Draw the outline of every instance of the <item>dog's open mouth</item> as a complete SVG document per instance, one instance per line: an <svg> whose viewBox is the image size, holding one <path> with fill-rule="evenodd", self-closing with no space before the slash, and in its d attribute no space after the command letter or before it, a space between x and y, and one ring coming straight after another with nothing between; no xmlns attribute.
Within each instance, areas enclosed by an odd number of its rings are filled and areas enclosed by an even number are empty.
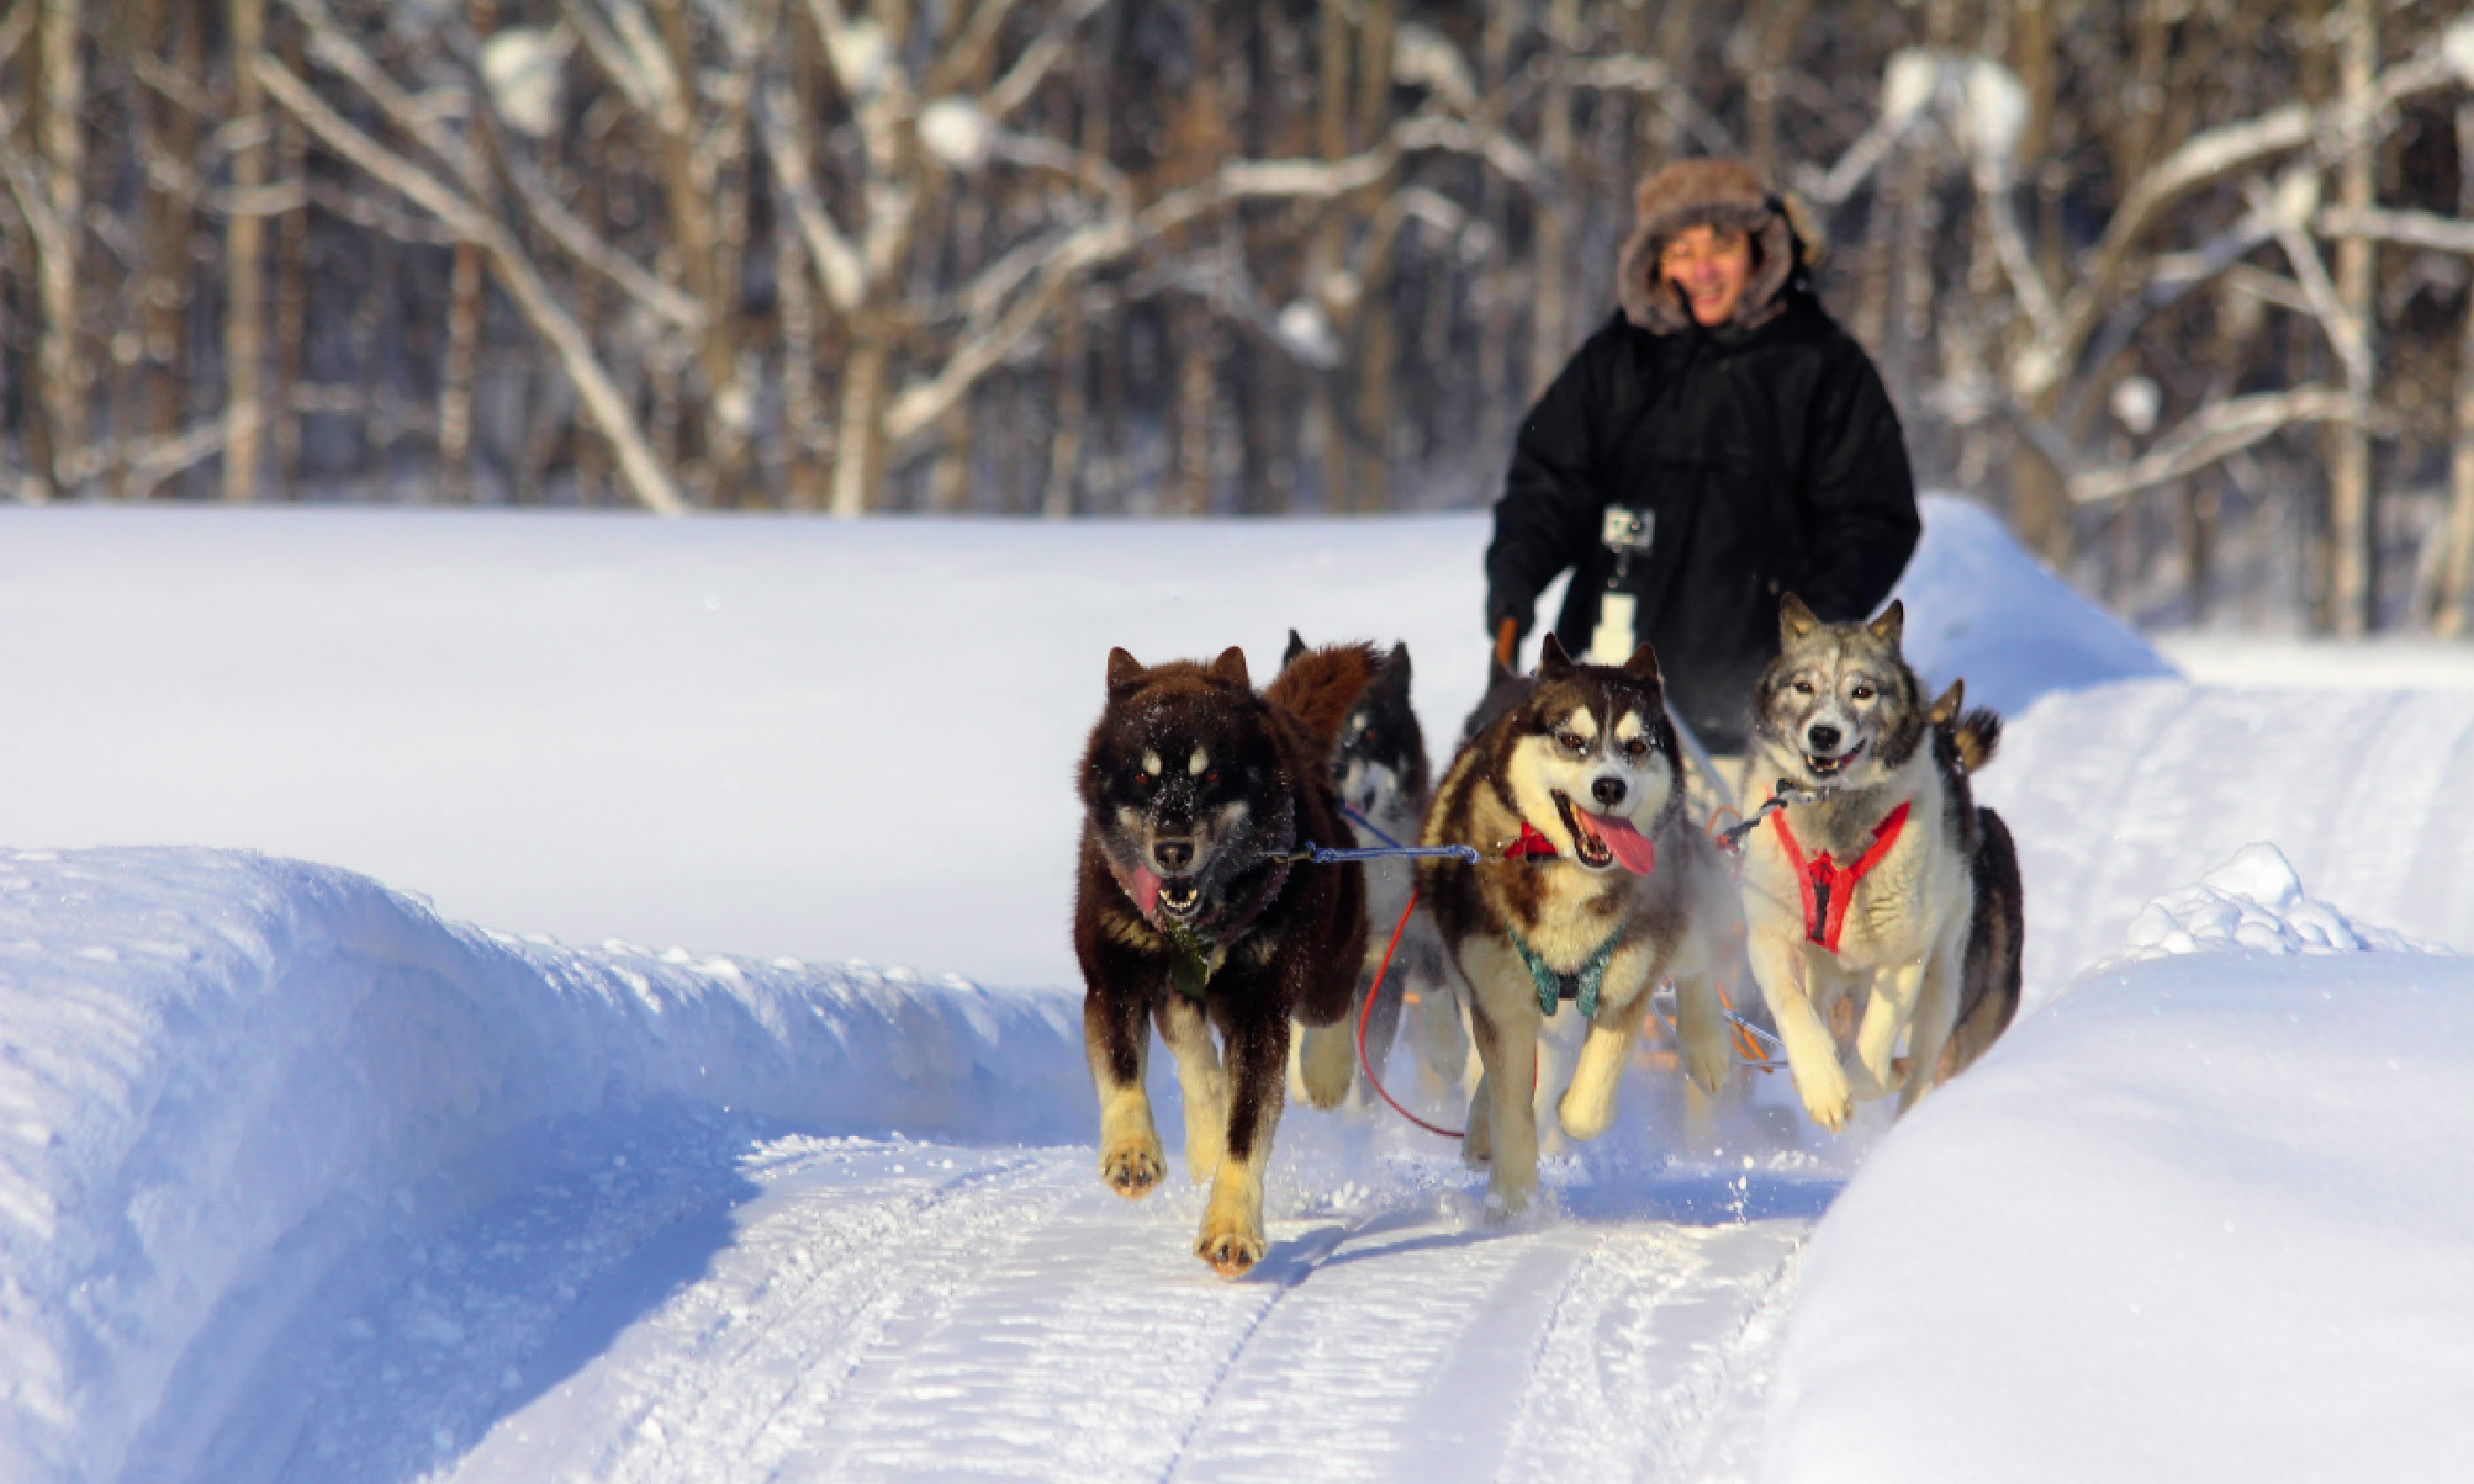
<svg viewBox="0 0 2474 1484"><path fill-rule="evenodd" d="M1854 762L1863 750L1866 743L1859 741L1834 756L1826 757L1807 752L1804 755L1804 762L1809 773L1818 779L1833 778L1843 774Z"/></svg>
<svg viewBox="0 0 2474 1484"><path fill-rule="evenodd" d="M1181 921L1189 920L1198 912L1201 902L1201 890L1192 878L1172 878L1161 881L1157 898L1159 906L1169 915Z"/></svg>
<svg viewBox="0 0 2474 1484"><path fill-rule="evenodd" d="M1567 832L1573 840L1575 856L1583 866L1595 870L1604 869L1615 863L1616 855L1605 837L1603 823L1587 811L1576 807L1568 795L1557 790L1552 795Z"/></svg>
<svg viewBox="0 0 2474 1484"><path fill-rule="evenodd" d="M1654 840L1640 832L1629 819L1618 816L1594 814L1576 806L1567 795L1558 790L1552 794L1564 822L1575 844L1575 856L1587 869L1601 870L1614 864L1642 876L1653 874L1656 855Z"/></svg>

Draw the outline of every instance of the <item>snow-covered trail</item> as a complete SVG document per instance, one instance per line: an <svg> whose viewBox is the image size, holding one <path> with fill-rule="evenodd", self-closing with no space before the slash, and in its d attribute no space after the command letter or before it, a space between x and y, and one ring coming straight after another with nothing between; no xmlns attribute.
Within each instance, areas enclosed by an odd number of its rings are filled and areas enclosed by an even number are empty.
<svg viewBox="0 0 2474 1484"><path fill-rule="evenodd" d="M1571 1214L1503 1230L1473 1223L1436 1193L1466 1184L1443 1161L1389 1161L1381 1195L1346 1181L1319 1213L1272 1222L1273 1255L1246 1282L1221 1282L1187 1252L1200 1196L1176 1190L1132 1210L1100 1185L1084 1148L993 1150L947 1144L791 1137L747 1147L732 1180L644 1232L642 1208L606 1200L579 1223L551 1222L538 1193L406 1255L390 1297L345 1327L357 1343L294 1376L272 1369L262 1389L311 1418L275 1479L305 1481L447 1479L464 1484L957 1478L1353 1480L1562 1474L1647 1479L1725 1477L1751 1413L1804 1233L1835 1183L1781 1192L1800 1213L1745 1221L1660 1219L1637 1209L1661 1197L1656 1183L1623 1191L1634 1215ZM603 1252L632 1240L637 1250L589 1277L544 1251ZM602 1189L646 1183L624 1168L602 1172ZM500 1367L491 1349L536 1350Z"/></svg>

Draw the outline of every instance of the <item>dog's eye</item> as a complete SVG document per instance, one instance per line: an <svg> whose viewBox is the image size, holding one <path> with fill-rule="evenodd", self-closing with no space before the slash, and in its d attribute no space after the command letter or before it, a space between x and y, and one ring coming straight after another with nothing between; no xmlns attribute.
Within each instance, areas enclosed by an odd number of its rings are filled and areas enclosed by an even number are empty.
<svg viewBox="0 0 2474 1484"><path fill-rule="evenodd" d="M1859 701L1872 699L1876 692L1874 687L1869 684L1859 682L1851 688L1851 698Z"/></svg>
<svg viewBox="0 0 2474 1484"><path fill-rule="evenodd" d="M1630 738L1621 745L1626 755L1637 757L1646 753L1648 746L1645 740L1640 738Z"/></svg>
<svg viewBox="0 0 2474 1484"><path fill-rule="evenodd" d="M1805 680L1798 680L1792 682L1792 688L1798 695L1809 697L1815 693L1814 685L1808 681Z"/></svg>
<svg viewBox="0 0 2474 1484"><path fill-rule="evenodd" d="M1367 745L1371 746L1376 742L1377 736L1375 729L1369 727L1362 730L1360 733L1360 740Z"/></svg>
<svg viewBox="0 0 2474 1484"><path fill-rule="evenodd" d="M1576 733L1567 731L1559 734L1557 739L1562 746L1570 751L1578 753L1586 750L1587 741Z"/></svg>
<svg viewBox="0 0 2474 1484"><path fill-rule="evenodd" d="M1215 785L1220 778L1219 772L1215 769L1206 772L1203 777L1204 785Z"/></svg>
<svg viewBox="0 0 2474 1484"><path fill-rule="evenodd" d="M1146 772L1138 771L1134 777L1134 782L1139 789L1149 789L1155 781L1153 776Z"/></svg>

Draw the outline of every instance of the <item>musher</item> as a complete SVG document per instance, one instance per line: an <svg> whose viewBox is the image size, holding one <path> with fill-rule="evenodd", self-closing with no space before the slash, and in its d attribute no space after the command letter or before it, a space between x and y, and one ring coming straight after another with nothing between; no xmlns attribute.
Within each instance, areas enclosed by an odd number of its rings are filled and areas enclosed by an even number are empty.
<svg viewBox="0 0 2474 1484"><path fill-rule="evenodd" d="M1741 161L1698 158L1666 165L1637 188L1637 225L1617 259L1618 311L1573 354L1521 424L1486 558L1489 637L1509 618L1525 636L1540 594L1562 570L1576 569L1554 632L1572 655L1619 664L1639 638L1655 643L1670 706L1709 750L1727 758L1742 754L1751 687L1778 648L1779 595L1791 590L1829 622L1864 618L1885 601L1916 544L1921 521L1900 422L1873 363L1814 298L1801 242L1780 199Z"/></svg>

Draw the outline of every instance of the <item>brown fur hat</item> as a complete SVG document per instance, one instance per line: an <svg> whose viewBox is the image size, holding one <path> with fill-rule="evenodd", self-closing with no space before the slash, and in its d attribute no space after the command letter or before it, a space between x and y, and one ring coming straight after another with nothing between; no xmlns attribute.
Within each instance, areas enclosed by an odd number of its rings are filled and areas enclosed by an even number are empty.
<svg viewBox="0 0 2474 1484"><path fill-rule="evenodd" d="M1629 322L1655 334L1680 331L1693 324L1687 309L1659 278L1659 258L1667 239L1687 227L1702 225L1737 227L1751 235L1755 263L1732 323L1746 329L1766 322L1783 307L1784 291L1798 265L1799 239L1787 206L1747 164L1731 158L1696 158L1671 162L1642 181L1636 189L1637 226L1621 249L1617 268L1617 298Z"/></svg>

